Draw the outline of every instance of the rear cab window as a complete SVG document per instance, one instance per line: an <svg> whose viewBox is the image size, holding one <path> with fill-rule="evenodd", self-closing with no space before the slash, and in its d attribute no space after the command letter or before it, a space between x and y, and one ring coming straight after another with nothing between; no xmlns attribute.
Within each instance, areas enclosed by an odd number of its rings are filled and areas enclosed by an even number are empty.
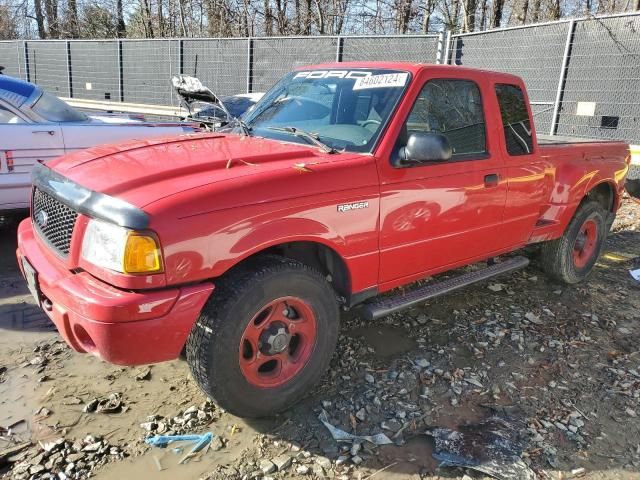
<svg viewBox="0 0 640 480"><path fill-rule="evenodd" d="M507 153L512 156L526 155L533 153L533 140L532 136L531 123L523 91L519 86L508 84L497 84L495 88L500 110L502 121Z"/></svg>

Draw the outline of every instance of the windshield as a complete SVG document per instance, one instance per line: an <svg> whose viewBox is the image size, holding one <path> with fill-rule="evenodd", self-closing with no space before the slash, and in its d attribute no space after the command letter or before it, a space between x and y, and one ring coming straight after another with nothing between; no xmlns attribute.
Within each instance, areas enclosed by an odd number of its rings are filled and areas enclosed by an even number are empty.
<svg viewBox="0 0 640 480"><path fill-rule="evenodd" d="M409 83L409 73L384 69L350 69L346 70L316 70L292 72L275 85L252 110L246 113L244 119L253 134L264 137L303 143L310 143L304 137L281 129L287 128L310 133L321 142L334 149L370 153Z"/></svg>
<svg viewBox="0 0 640 480"><path fill-rule="evenodd" d="M88 117L83 113L76 110L66 103L55 96L46 92L44 92L32 107L32 110L41 117L46 120L52 122L79 122L86 121Z"/></svg>

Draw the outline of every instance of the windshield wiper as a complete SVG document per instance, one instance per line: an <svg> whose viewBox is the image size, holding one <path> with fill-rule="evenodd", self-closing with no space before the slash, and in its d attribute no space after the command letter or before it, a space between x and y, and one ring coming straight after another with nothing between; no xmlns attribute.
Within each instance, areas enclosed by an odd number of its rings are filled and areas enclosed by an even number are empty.
<svg viewBox="0 0 640 480"><path fill-rule="evenodd" d="M332 154L338 152L336 149L323 142L319 140L318 135L290 126L285 127L267 127L268 130L283 132L289 133L306 140L322 149L326 153Z"/></svg>

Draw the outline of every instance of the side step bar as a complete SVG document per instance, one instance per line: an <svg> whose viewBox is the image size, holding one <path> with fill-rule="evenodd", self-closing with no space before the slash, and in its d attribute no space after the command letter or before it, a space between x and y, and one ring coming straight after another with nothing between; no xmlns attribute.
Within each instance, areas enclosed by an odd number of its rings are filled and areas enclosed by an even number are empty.
<svg viewBox="0 0 640 480"><path fill-rule="evenodd" d="M431 283L419 288L392 296L379 297L363 305L361 313L366 320L375 320L388 315L414 306L430 299L438 297L458 290L478 282L486 280L496 276L524 268L529 264L529 259L522 256L516 256L482 269L467 273L435 283Z"/></svg>

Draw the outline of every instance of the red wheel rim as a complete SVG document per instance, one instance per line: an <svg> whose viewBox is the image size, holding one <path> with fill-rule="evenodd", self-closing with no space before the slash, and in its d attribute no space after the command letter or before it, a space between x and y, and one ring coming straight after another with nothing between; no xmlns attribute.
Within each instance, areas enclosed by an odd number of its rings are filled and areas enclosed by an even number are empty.
<svg viewBox="0 0 640 480"><path fill-rule="evenodd" d="M296 376L308 362L315 347L317 327L315 315L310 306L298 297L281 297L266 305L251 319L242 336L239 347L239 362L242 373L250 384L259 387L274 387L284 384Z"/></svg>
<svg viewBox="0 0 640 480"><path fill-rule="evenodd" d="M573 255L574 265L578 268L584 268L593 257L596 251L598 235L598 224L593 220L586 220L581 227L573 246Z"/></svg>

